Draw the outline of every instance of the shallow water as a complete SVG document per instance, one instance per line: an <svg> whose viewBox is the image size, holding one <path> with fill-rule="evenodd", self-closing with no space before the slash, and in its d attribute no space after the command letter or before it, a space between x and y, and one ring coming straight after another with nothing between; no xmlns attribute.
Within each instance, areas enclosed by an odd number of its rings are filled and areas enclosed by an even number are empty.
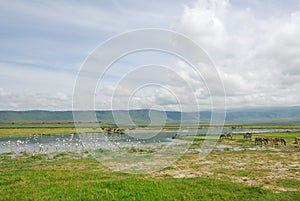
<svg viewBox="0 0 300 201"><path fill-rule="evenodd" d="M113 149L123 147L150 147L154 148L163 145L175 144L173 143L177 141L172 139L175 135L191 135L191 133L198 134L207 134L207 129L186 129L180 131L155 133L154 131L135 132L127 134L111 134L111 135L99 133L81 134L71 134L41 135L37 135L18 137L8 137L0 138L0 153L8 153L12 152L17 154L22 152L35 153L50 153L70 151L79 151L87 149ZM235 129L233 133L244 133L249 132L253 133L274 132L286 132L288 129ZM225 149L240 150L241 148L228 145L217 145L215 149L223 150ZM288 132L299 132L299 129L292 129ZM249 150L254 149L270 149L272 148L249 148ZM224 129L223 132L231 132L231 129ZM147 138L147 135L152 137Z"/></svg>
<svg viewBox="0 0 300 201"><path fill-rule="evenodd" d="M0 153L11 153L9 152L18 153L24 152L33 153L50 153L70 151L80 151L86 149L112 149L112 147L130 147L146 145L152 146L157 145L167 144L171 142L176 133L174 132L167 132L165 133L160 133L151 138L147 139L141 139L124 134L104 134L100 133L80 134L72 134L40 135L29 136L19 137L10 137L0 138Z"/></svg>
<svg viewBox="0 0 300 201"><path fill-rule="evenodd" d="M0 138L0 153L7 153L11 152L16 153L24 152L33 153L46 153L61 152L68 151L83 150L83 147L81 143L78 135L71 134L69 135L62 135L56 134L58 135L38 135L19 137L10 137Z"/></svg>
<svg viewBox="0 0 300 201"><path fill-rule="evenodd" d="M251 150L254 151L258 150L261 151L268 150L277 151L281 151L281 149L274 147L266 146L262 146L246 147L235 146L227 145L220 144L216 146L216 149L221 150L223 151L227 149L235 151Z"/></svg>

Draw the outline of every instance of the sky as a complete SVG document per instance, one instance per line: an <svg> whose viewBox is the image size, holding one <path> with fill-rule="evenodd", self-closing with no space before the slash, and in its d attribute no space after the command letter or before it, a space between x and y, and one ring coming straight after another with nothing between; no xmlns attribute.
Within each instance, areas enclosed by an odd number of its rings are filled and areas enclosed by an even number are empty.
<svg viewBox="0 0 300 201"><path fill-rule="evenodd" d="M0 1L0 110L71 110L73 93L78 73L87 57L101 44L113 37L133 30L154 28L174 31L184 35L195 42L206 53L213 63L224 86L226 103L227 108L296 106L300 104L300 2L295 0L192 0L140 1L136 0L90 1L33 1L33 0ZM211 99L215 96L221 99L224 94L209 88L215 82L206 71L206 67L202 68L203 74L209 76L203 79L195 74L189 64L177 57L158 51L146 51L128 55L114 63L109 69L94 91L94 109L131 109L148 108L164 110L195 110L191 105L196 104L199 110L204 110L211 107ZM79 109L92 109L83 107Z"/></svg>

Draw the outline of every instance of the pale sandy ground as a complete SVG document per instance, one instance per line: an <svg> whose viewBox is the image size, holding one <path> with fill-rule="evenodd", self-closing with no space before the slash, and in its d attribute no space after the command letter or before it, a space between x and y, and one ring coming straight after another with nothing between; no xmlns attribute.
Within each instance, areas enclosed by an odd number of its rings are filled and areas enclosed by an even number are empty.
<svg viewBox="0 0 300 201"><path fill-rule="evenodd" d="M300 191L300 185L295 185L292 187L288 187L278 184L278 180L292 180L300 184L300 148L291 142L290 142L285 146L266 145L268 146L255 146L253 142L240 143L234 140L224 140L218 144L222 144L241 147L241 148L246 150L239 151L235 151L231 149L219 150L214 150L205 158L201 160L196 152L197 146L192 147L190 153L186 154L179 160L172 165L152 175L154 177L162 177L185 178L195 177L199 176L204 177L213 178L236 182L251 186L259 186L276 191ZM270 150L262 150L265 148ZM201 148L201 141L199 145Z"/></svg>

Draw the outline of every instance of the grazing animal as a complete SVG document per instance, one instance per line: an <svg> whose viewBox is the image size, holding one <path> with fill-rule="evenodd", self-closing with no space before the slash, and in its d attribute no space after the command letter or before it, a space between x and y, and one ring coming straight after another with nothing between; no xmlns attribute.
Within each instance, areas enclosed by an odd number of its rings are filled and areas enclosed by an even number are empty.
<svg viewBox="0 0 300 201"><path fill-rule="evenodd" d="M226 134L221 134L219 138L220 140L224 140L222 139L226 138Z"/></svg>
<svg viewBox="0 0 300 201"><path fill-rule="evenodd" d="M262 138L265 140L265 144L269 144L270 141L273 145L273 140L275 139L271 138Z"/></svg>
<svg viewBox="0 0 300 201"><path fill-rule="evenodd" d="M121 134L125 134L125 129L120 128L116 127L117 128L113 128L112 131L115 133Z"/></svg>
<svg viewBox="0 0 300 201"><path fill-rule="evenodd" d="M259 137L255 138L255 144L262 143L262 138L257 138Z"/></svg>
<svg viewBox="0 0 300 201"><path fill-rule="evenodd" d="M282 144L286 145L286 141L282 138L275 138L273 141L274 144L277 144L279 141L281 144L282 146Z"/></svg>
<svg viewBox="0 0 300 201"><path fill-rule="evenodd" d="M295 137L295 144L298 144L299 140L300 142L300 137Z"/></svg>
<svg viewBox="0 0 300 201"><path fill-rule="evenodd" d="M255 144L261 144L262 145L264 143L266 145L268 141L267 142L267 138L262 138L256 137L255 140Z"/></svg>
<svg viewBox="0 0 300 201"><path fill-rule="evenodd" d="M116 133L118 133L120 129L118 128L113 128L113 132Z"/></svg>
<svg viewBox="0 0 300 201"><path fill-rule="evenodd" d="M227 133L226 136L226 138L228 138L232 139L232 133Z"/></svg>
<svg viewBox="0 0 300 201"><path fill-rule="evenodd" d="M225 139L223 138L230 139L228 138L232 139L232 134L230 133L224 133L226 134L221 134L219 138L220 140Z"/></svg>
<svg viewBox="0 0 300 201"><path fill-rule="evenodd" d="M251 142L252 138L252 134L248 132L244 134L244 139L248 139L249 138Z"/></svg>
<svg viewBox="0 0 300 201"><path fill-rule="evenodd" d="M269 143L269 139L273 140L270 138L262 138L265 145L267 145Z"/></svg>
<svg viewBox="0 0 300 201"><path fill-rule="evenodd" d="M112 129L110 128L101 127L101 129L102 129L104 133L111 134Z"/></svg>

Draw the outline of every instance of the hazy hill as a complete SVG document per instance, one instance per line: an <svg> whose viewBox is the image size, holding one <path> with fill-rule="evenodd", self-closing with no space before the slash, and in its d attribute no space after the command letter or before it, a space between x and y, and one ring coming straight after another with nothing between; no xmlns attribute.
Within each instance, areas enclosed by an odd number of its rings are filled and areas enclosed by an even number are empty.
<svg viewBox="0 0 300 201"><path fill-rule="evenodd" d="M226 114L226 123L250 124L253 123L286 123L295 124L300 123L300 106L296 107L265 108L243 109L228 110ZM150 116L155 120L153 123L158 123L166 121L169 124L174 124L179 123L182 117L186 120L186 124L194 122L194 113L170 111L165 112L152 110L136 110L124 111L120 110L114 112L117 116L121 116L122 121L122 115L125 117L128 112L129 112L131 118L134 123L147 125L151 123ZM0 122L26 122L30 121L34 122L39 121L73 121L73 115L72 111L49 111L35 110L33 111L0 111ZM97 111L96 113L98 121L109 123L114 123L112 111ZM210 111L200 111L201 123L205 124L209 122L211 115ZM80 117L79 121L85 121L90 119L89 116L94 113L90 111L79 111Z"/></svg>

